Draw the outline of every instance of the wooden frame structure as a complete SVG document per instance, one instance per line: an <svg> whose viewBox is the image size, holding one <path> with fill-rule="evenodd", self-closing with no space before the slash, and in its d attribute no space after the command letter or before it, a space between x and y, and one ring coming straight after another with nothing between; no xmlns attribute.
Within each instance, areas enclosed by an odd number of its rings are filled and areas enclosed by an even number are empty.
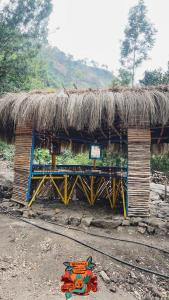
<svg viewBox="0 0 169 300"><path fill-rule="evenodd" d="M15 177L13 195L13 200L23 203L25 200L29 203L28 206L32 205L42 188L45 182L50 181L59 197L64 204L68 205L73 194L75 187L77 187L81 189L90 205L94 205L97 198L101 195L110 202L110 207L114 210L117 200L118 195L120 192L123 205L123 209L124 217L129 216L149 216L150 174L150 156L151 134L150 129L138 129L132 128L128 129L128 168L126 168L122 178L118 175L114 176L111 173L111 184L110 181L110 175L107 173L108 182L104 176L100 176L96 173L84 174L79 172L78 174L73 172L66 174L63 169L60 172L51 166L51 171L33 171L33 155L35 144L35 138L34 131L30 126L22 127L17 126L15 145L16 149L15 162ZM31 197L31 191L32 181L37 181L36 189ZM62 182L62 188L60 188L57 182ZM96 188L93 187L97 180ZM88 175L89 181L87 181L86 176ZM100 186L105 187L99 190ZM117 171L120 172L120 167Z"/></svg>
<svg viewBox="0 0 169 300"><path fill-rule="evenodd" d="M127 187L127 167L96 167L96 163L94 160L94 166L82 165L64 165L60 166L61 170L59 170L59 166L56 166L56 158L53 159L54 154L52 154L52 165L39 165L33 163L34 157L34 152L38 133L28 127L18 127L16 134L19 132L19 136L24 137L24 133L27 132L27 140L29 140L28 148L22 149L22 155L15 158L15 171L17 180L20 179L20 185L22 185L24 181L24 176L28 177L27 183L24 186L24 193L18 193L18 186L14 184L13 200L18 202L17 198L20 198L19 202L23 203L26 199L29 208L36 199L36 198L46 187L46 183L49 182L53 187L57 196L67 206L70 202L75 188L81 190L90 205L94 205L97 199L101 197L108 200L112 209L115 209L118 197L121 197L124 217L127 217L128 206L126 189ZM23 168L24 160L29 166L29 172L24 174L19 178L17 174L18 166L21 171ZM16 148L20 148L20 144L18 144L18 137L16 137ZM24 159L24 153L28 159L28 151L29 153L29 160ZM33 182L36 183L33 189Z"/></svg>

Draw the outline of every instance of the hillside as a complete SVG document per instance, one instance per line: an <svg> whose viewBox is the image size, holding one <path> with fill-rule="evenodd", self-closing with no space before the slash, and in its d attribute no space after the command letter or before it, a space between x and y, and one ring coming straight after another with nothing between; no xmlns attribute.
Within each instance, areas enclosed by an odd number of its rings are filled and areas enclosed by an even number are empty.
<svg viewBox="0 0 169 300"><path fill-rule="evenodd" d="M93 67L89 66L82 60L74 60L73 56L66 54L55 47L48 47L42 49L40 55L41 59L46 63L45 69L47 70L48 76L48 85L56 87L73 87L73 83L79 88L93 87L94 88L99 87L97 88L107 87L111 85L113 77L112 73L107 70L97 67Z"/></svg>

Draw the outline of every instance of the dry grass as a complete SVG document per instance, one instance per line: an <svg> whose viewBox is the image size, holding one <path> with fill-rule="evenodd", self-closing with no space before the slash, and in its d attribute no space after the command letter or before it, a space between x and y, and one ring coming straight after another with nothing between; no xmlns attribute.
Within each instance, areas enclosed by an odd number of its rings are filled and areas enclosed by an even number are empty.
<svg viewBox="0 0 169 300"><path fill-rule="evenodd" d="M103 124L108 128L113 126L115 119L119 118L124 127L133 126L155 126L158 124L166 125L169 120L169 86L160 86L155 88L154 87L142 89L120 89L120 88L105 90L89 90L81 91L77 90L71 91L59 91L55 92L39 91L6 94L1 96L0 101L0 136L10 140L14 134L14 129L17 122L23 124L30 121L37 130L41 129L52 130L62 130L69 131L70 127L78 131L86 129L90 132L94 132L97 128L101 128Z"/></svg>

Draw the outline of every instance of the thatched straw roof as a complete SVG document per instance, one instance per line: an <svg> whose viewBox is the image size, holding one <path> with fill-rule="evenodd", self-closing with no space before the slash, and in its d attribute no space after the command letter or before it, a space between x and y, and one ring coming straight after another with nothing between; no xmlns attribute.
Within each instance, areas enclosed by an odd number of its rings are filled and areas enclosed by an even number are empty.
<svg viewBox="0 0 169 300"><path fill-rule="evenodd" d="M0 97L0 136L9 140L14 134L14 129L17 122L22 123L31 122L37 130L42 129L57 131L62 130L68 131L72 128L77 131L87 130L92 133L98 128L106 127L111 128L115 123L120 122L124 127L133 126L156 126L157 124L166 125L169 121L169 86L160 86L151 88L133 89L119 88L104 90L74 90L50 92L43 91L39 91L15 93L11 93L5 94Z"/></svg>

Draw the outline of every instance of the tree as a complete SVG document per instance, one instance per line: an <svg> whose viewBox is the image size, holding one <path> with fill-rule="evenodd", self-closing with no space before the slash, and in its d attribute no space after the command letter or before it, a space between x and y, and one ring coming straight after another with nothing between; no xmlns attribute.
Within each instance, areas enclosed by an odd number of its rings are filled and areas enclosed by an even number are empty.
<svg viewBox="0 0 169 300"><path fill-rule="evenodd" d="M113 87L122 86L129 86L131 82L132 75L131 72L126 69L120 68L118 72L118 76L114 76L114 73L113 76L112 85Z"/></svg>
<svg viewBox="0 0 169 300"><path fill-rule="evenodd" d="M51 0L11 0L9 4L5 6L3 10L0 11L0 92L24 89L29 89L29 80L34 73L34 65L40 47L47 37L47 20L52 8Z"/></svg>
<svg viewBox="0 0 169 300"><path fill-rule="evenodd" d="M169 84L169 63L168 65L168 69L165 73L162 69L157 69L149 71L145 71L144 76L145 77L141 80L140 81L141 84L147 86L156 85L165 84Z"/></svg>
<svg viewBox="0 0 169 300"><path fill-rule="evenodd" d="M161 69L157 69L159 70L145 71L144 76L145 77L141 80L140 81L141 84L146 86L157 85L162 84L163 82L163 74Z"/></svg>
<svg viewBox="0 0 169 300"><path fill-rule="evenodd" d="M4 25L9 26L7 27L11 29L15 28L15 30L19 31L23 36L28 38L30 37L35 39L44 40L44 37L47 37L47 25L49 14L51 13L52 7L51 0L10 0L9 4L5 6L0 15L2 21Z"/></svg>
<svg viewBox="0 0 169 300"><path fill-rule="evenodd" d="M168 67L167 70L164 75L164 84L169 84L169 60L167 66Z"/></svg>
<svg viewBox="0 0 169 300"><path fill-rule="evenodd" d="M118 77L120 81L120 84L123 86L129 86L131 82L132 77L132 73L128 70L123 68L120 68L119 71Z"/></svg>
<svg viewBox="0 0 169 300"><path fill-rule="evenodd" d="M128 24L124 32L125 36L124 40L121 46L121 62L124 67L132 73L132 86L134 85L135 75L136 68L141 65L144 60L148 59L148 54L154 45L155 39L156 30L153 25L149 21L147 17L147 9L145 5L144 0L139 0L138 4L130 9L129 14L128 20Z"/></svg>

